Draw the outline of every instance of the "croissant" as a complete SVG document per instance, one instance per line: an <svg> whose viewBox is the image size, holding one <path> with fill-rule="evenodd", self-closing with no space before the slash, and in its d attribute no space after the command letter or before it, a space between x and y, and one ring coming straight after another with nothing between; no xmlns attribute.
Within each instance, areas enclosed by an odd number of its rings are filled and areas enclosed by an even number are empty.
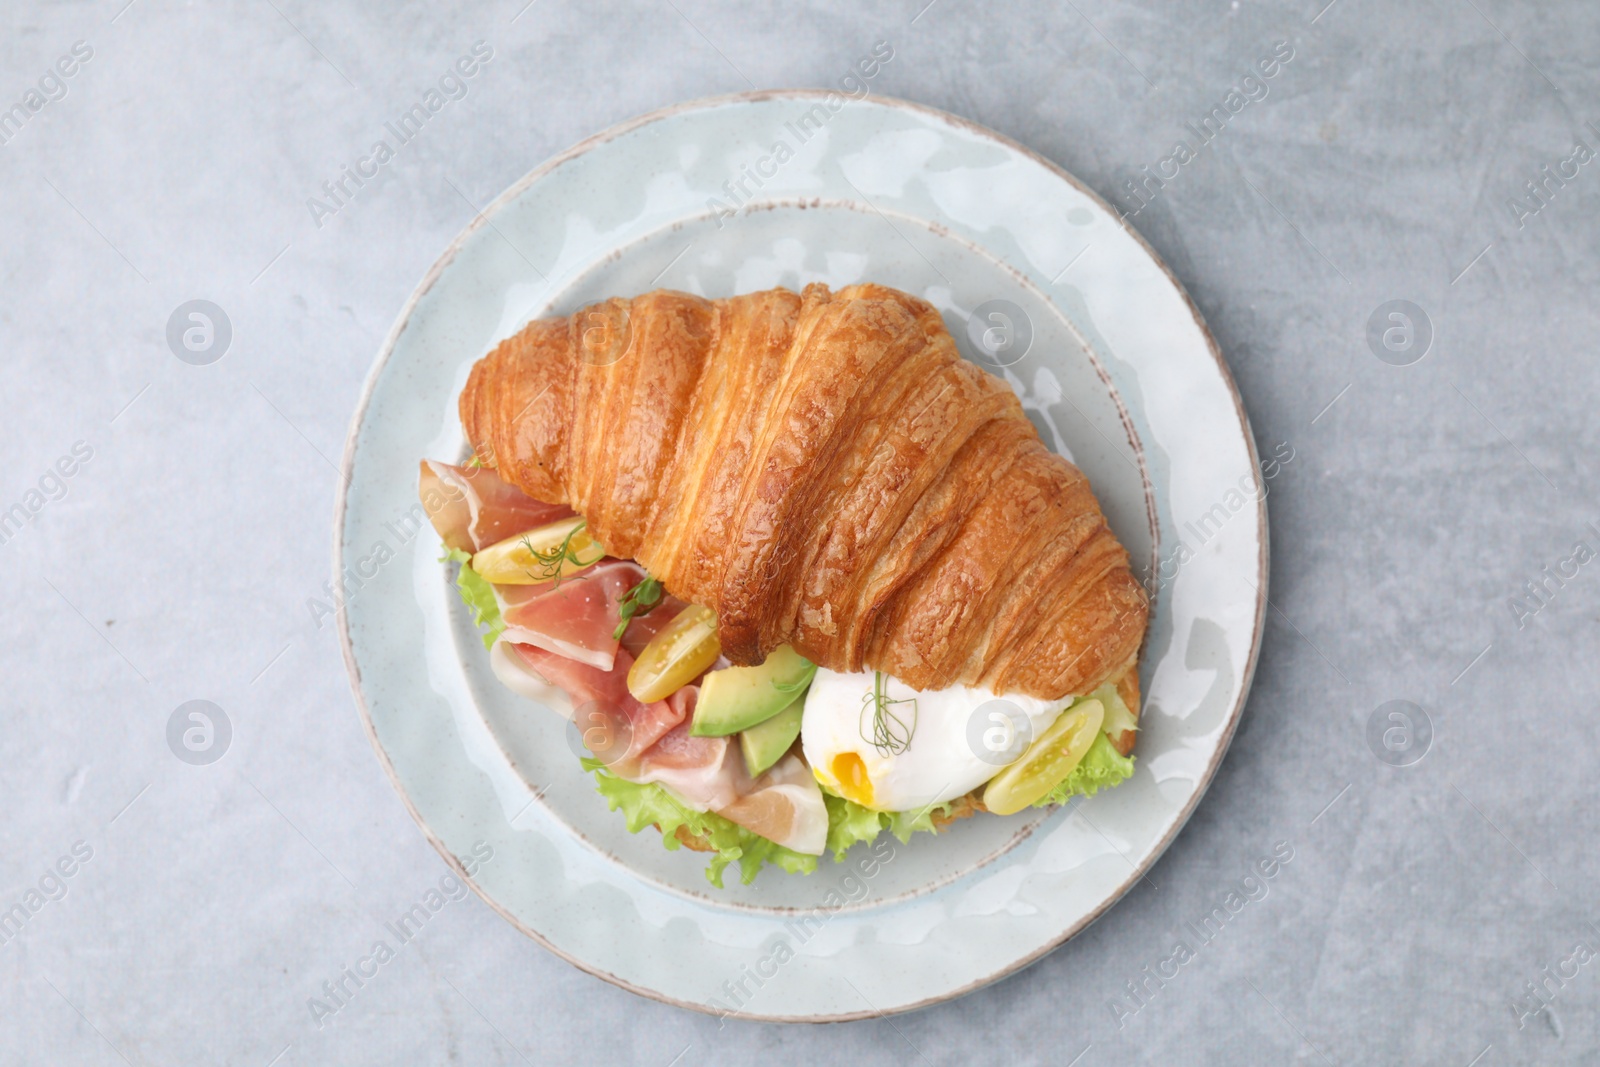
<svg viewBox="0 0 1600 1067"><path fill-rule="evenodd" d="M1148 600L1081 471L1043 445L1012 390L1002 380L961 357L937 309L919 298L875 284L852 285L836 292L814 283L798 294L782 288L717 300L666 290L598 303L567 317L534 321L477 362L458 401L461 420L474 453L506 480L539 500L571 506L610 555L636 559L676 597L714 609L723 653L733 665L755 664L783 643L831 671L880 670L920 690L960 685L1057 700L1114 681L1137 709L1137 656L1147 622Z"/></svg>

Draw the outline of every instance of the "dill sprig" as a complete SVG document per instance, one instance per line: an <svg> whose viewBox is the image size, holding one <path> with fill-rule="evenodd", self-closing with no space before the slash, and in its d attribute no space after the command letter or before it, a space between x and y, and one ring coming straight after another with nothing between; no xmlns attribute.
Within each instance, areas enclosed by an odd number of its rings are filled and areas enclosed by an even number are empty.
<svg viewBox="0 0 1600 1067"><path fill-rule="evenodd" d="M545 552L535 549L526 534L521 541L540 569L526 571L537 583L555 579L555 586L559 587L563 565L568 562L579 568L590 566L604 557L604 549L595 544L596 553L592 559L582 559L572 545L573 539L586 528L586 520L582 520L570 531L556 548Z"/></svg>
<svg viewBox="0 0 1600 1067"><path fill-rule="evenodd" d="M644 579L628 590L620 600L620 620L612 635L614 640L620 640L625 632L630 621L637 616L646 614L655 608L661 601L663 593L663 587L660 581L647 574Z"/></svg>
<svg viewBox="0 0 1600 1067"><path fill-rule="evenodd" d="M891 699L887 693L888 676L883 671L874 671L873 689L863 697L859 723L860 735L884 757L902 752L909 746L917 726L917 698ZM910 704L909 723L904 715L890 709L896 706ZM869 710L871 714L870 735L867 723Z"/></svg>

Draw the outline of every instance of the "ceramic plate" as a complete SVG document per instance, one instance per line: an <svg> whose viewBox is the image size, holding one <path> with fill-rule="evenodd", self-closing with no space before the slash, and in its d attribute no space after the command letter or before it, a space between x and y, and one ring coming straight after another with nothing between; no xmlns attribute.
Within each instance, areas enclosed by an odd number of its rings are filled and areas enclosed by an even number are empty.
<svg viewBox="0 0 1600 1067"><path fill-rule="evenodd" d="M1190 815L1218 766L1241 712L1260 637L1266 569L1265 484L1236 390L1194 306L1148 246L1085 186L1034 153L958 118L903 102L815 92L769 92L699 101L650 114L600 134L535 170L492 204L444 253L406 305L376 360L348 438L335 538L335 573L354 577L340 622L357 703L380 760L424 833L485 900L520 929L575 965L632 991L698 1010L778 1020L839 1020L926 1006L1007 975L1072 937L1116 901L1158 857ZM903 845L887 836L806 878L767 869L753 885L711 889L700 854L665 850L653 832L630 836L580 770L565 719L498 685L415 501L419 458L465 459L454 403L472 362L531 319L662 286L715 298L770 287L868 280L916 293L940 309L963 352L1010 382L1047 443L1082 467L1155 599L1141 670L1146 702L1135 777L1120 787L1057 811L971 819ZM468 879L462 861L481 842L494 850Z"/></svg>

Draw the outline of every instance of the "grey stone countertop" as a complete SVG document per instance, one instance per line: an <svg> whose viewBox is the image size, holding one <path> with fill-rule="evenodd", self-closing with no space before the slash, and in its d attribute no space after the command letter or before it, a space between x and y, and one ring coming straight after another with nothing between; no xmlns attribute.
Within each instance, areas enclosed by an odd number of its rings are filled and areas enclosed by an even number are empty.
<svg viewBox="0 0 1600 1067"><path fill-rule="evenodd" d="M1573 0L1127 2L772 5L718 2L387 4L293 0L13 2L0 9L0 444L0 506L32 513L0 543L0 709L0 906L38 901L22 931L0 944L0 1062L21 1064L780 1063L1525 1064L1600 1061L1595 775L1600 617L1597 300L1600 283L1600 8ZM320 1029L306 1006L371 918L446 871L386 781L356 716L333 628L309 625L305 605L327 578L336 461L364 375L409 291L473 212L542 160L606 126L664 104L755 87L831 86L878 40L896 50L871 90L956 112L1033 147L1121 206L1195 297L1236 376L1260 446L1295 455L1271 484L1272 606L1242 729L1197 815L1143 884L1082 935L1020 974L955 1002L889 1020L797 1027L714 1020L636 997L569 967L468 896L434 924ZM494 65L354 202L318 227L306 201L370 142L373 129L478 39L494 48ZM1152 984L1181 928L1208 912L1280 840L1296 858L1196 959ZM174 708L202 697L224 707L233 730L225 760L199 767L175 759L165 731ZM1281 41L1295 58L1190 161L1171 161L1174 144ZM168 317L195 298L218 304L232 327L225 359L203 367L173 358ZM1421 707L1409 766L1367 742L1373 713L1393 699ZM1146 167L1172 176L1146 203L1127 192Z"/></svg>

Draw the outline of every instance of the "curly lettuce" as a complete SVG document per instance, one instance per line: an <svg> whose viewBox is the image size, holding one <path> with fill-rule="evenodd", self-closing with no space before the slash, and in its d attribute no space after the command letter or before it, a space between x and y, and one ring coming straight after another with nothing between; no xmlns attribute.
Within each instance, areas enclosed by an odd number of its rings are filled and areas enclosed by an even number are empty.
<svg viewBox="0 0 1600 1067"><path fill-rule="evenodd" d="M914 832L937 832L934 817L948 815L954 806L954 801L925 808L916 812L883 812L872 810L840 796L823 787L822 791L829 818L827 849L833 853L836 862L842 862L848 849L856 843L873 841L886 828L903 843L908 843Z"/></svg>
<svg viewBox="0 0 1600 1067"><path fill-rule="evenodd" d="M876 838L882 829L882 814L840 797L824 788L822 792L829 819L829 826L826 848L833 854L836 861L842 861L845 853L851 846L859 842L870 842Z"/></svg>
<svg viewBox="0 0 1600 1067"><path fill-rule="evenodd" d="M790 873L809 874L816 870L818 857L793 851L712 812L701 812L688 807L656 783L631 783L607 771L599 759L583 758L583 769L594 772L598 792L605 798L611 810L622 812L629 832L636 833L653 824L661 830L663 846L676 851L682 844L676 833L680 827L705 840L713 849L705 877L714 887L723 888L723 871L736 861L739 865L741 881L748 886L768 863Z"/></svg>
<svg viewBox="0 0 1600 1067"><path fill-rule="evenodd" d="M1117 785L1132 775L1135 763L1134 757L1120 755L1105 734L1101 732L1095 739L1079 765L1054 789L1032 806L1041 807L1064 803L1075 795L1092 796L1102 789Z"/></svg>
<svg viewBox="0 0 1600 1067"><path fill-rule="evenodd" d="M461 564L455 583L460 597L472 614L475 627L489 627L481 636L485 648L490 649L505 628L496 597L491 584L469 566L471 554L459 549L449 549L440 562L453 561Z"/></svg>

